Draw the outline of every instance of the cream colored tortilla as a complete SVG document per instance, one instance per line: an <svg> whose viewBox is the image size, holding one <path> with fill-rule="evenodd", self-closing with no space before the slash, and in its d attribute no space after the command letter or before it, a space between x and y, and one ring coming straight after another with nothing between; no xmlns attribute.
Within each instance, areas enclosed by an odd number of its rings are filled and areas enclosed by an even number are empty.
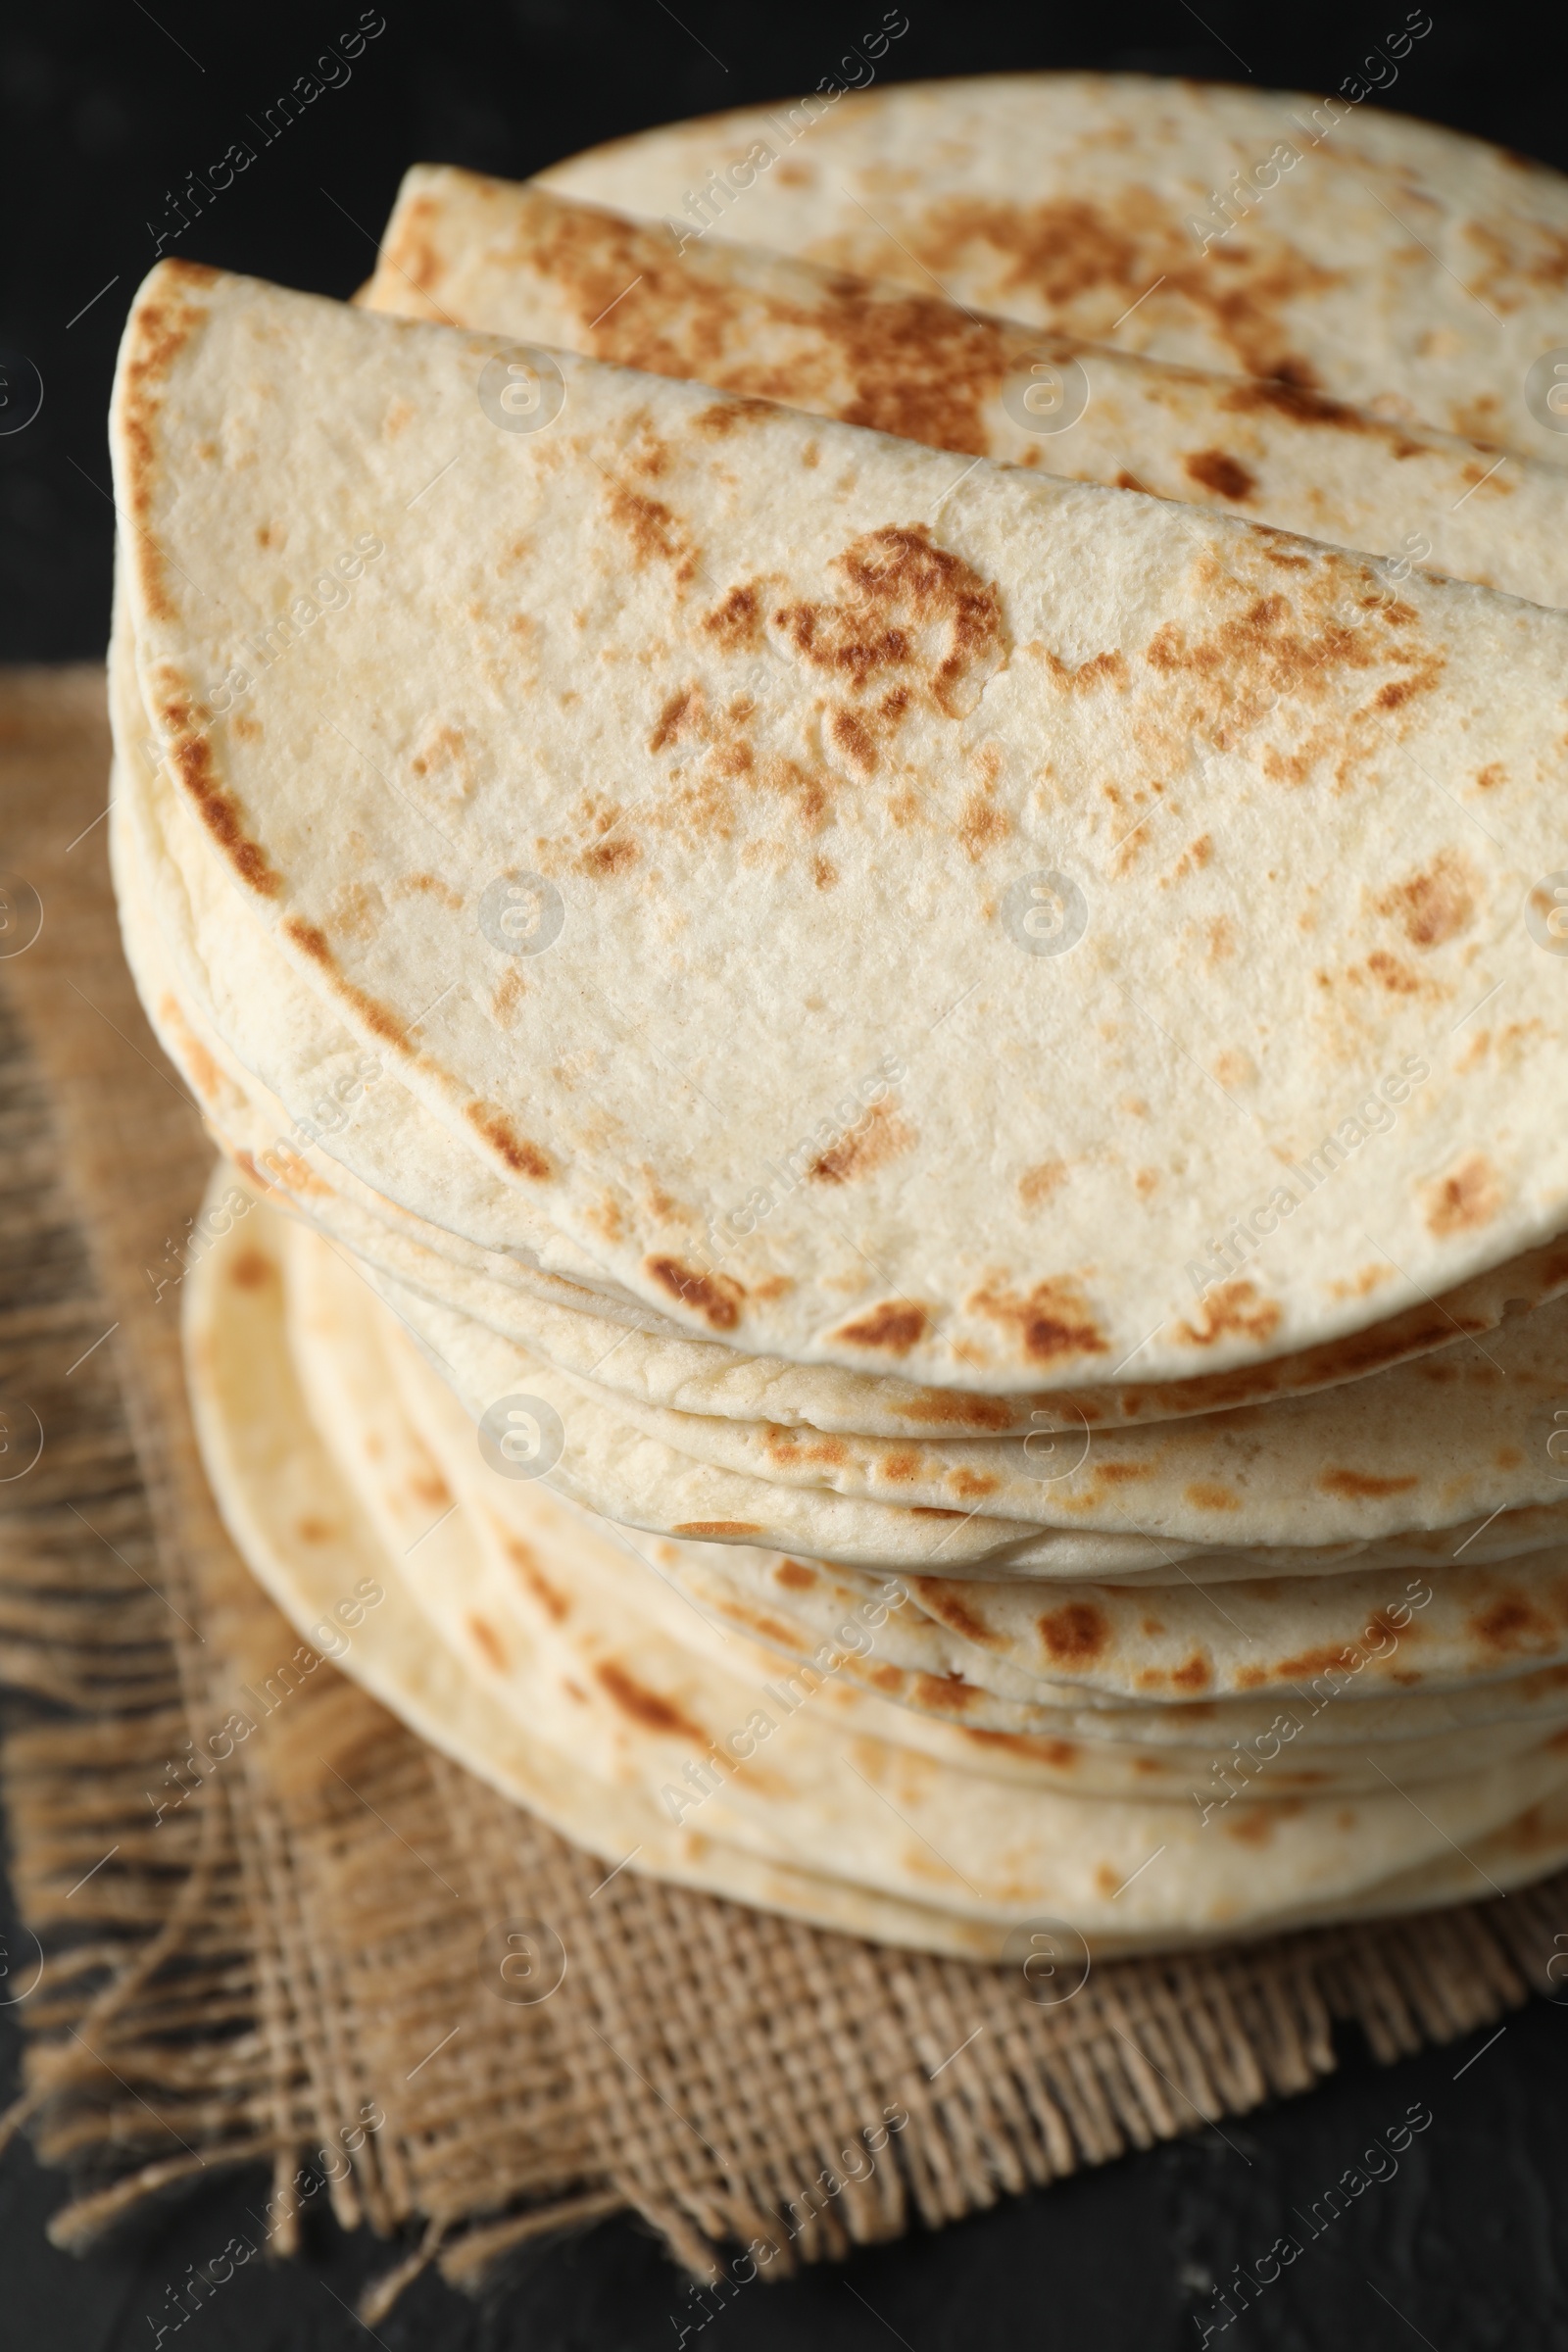
<svg viewBox="0 0 1568 2352"><path fill-rule="evenodd" d="M476 1420L501 1397L526 1392L546 1397L564 1425L564 1475L591 1508L673 1536L713 1532L853 1564L949 1574L991 1558L1012 1571L1072 1572L1074 1540L1082 1534L1262 1553L1473 1528L1492 1514L1534 1504L1560 1521L1566 1491L1555 1417L1568 1374L1568 1300L1558 1299L1490 1336L1339 1389L1219 1415L1075 1438L886 1442L835 1437L645 1406L564 1374L472 1319L376 1272L375 1285L442 1369Z"/></svg>
<svg viewBox="0 0 1568 2352"><path fill-rule="evenodd" d="M1466 1344L1349 1389L1254 1411L1104 1439L1086 1432L1082 1469L1051 1482L1031 1476L1042 1441L879 1446L802 1438L772 1424L755 1431L725 1419L710 1430L692 1412L650 1409L592 1385L583 1390L590 1409L606 1407L673 1450L745 1475L940 1508L969 1508L986 1480L999 1488L985 1518L1054 1509L1058 1524L1084 1529L1108 1500L1123 1505L1111 1539L1145 1538L1143 1550L1124 1559L1070 1544L1054 1546L1060 1572L1130 1569L1160 1580L1311 1569L1277 1529L1256 1530L1259 1505L1293 1534L1305 1534L1326 1494L1346 1522L1320 1544L1324 1567L1343 1568L1424 1506L1451 1534L1407 1555L1436 1562L1462 1550L1472 1565L1560 1540L1562 1479L1552 1451L1566 1310L1560 1305L1513 1320L1485 1350ZM132 957L166 1036L231 1150L266 1151L266 1123L235 1135L244 1099L214 1083L210 1058L170 1004L147 957L156 951L132 873L121 897ZM421 1326L475 1399L528 1385L533 1359L506 1349L494 1333L451 1309L437 1327ZM324 1222L380 1272L400 1254L376 1223L339 1210ZM1492 1485L1466 1490L1466 1459L1500 1479L1534 1465L1541 1491L1534 1503L1502 1502ZM318 1220L331 1191L298 1153L272 1154ZM1208 1547L1239 1556L1207 1559L1201 1525L1173 1526L1167 1513L1199 1487L1208 1528L1236 1540ZM947 1531L919 1527L891 1559L924 1560ZM428 1287L410 1299L406 1286L393 1294L416 1326L436 1296ZM808 1523L772 1527L780 1541L820 1551ZM709 1515L733 1518L756 1504L750 1492L727 1511L715 1501ZM974 1535L994 1544L997 1532L980 1524ZM657 1501L658 1488L642 1491L644 1511Z"/></svg>
<svg viewBox="0 0 1568 2352"><path fill-rule="evenodd" d="M560 1368L639 1402L734 1419L895 1439L974 1431L1036 1433L1175 1417L1321 1388L1489 1331L1568 1286L1568 1244L1549 1244L1343 1342L1209 1378L1000 1397L922 1390L896 1380L742 1354L689 1336L654 1310L605 1298L576 1282L433 1228L328 1155L350 1127L365 1164L400 1186L422 1152L444 1152L445 1133L383 1066L363 1086L364 1058L204 864L187 863L210 897L195 906L165 845L195 822L133 746L134 711L122 711L120 731L134 781L117 778L109 828L126 954L162 1042L192 1087L220 1142L259 1183L285 1191L303 1211L375 1266L438 1304L446 1302ZM291 1087L292 1110L242 1060L246 1048L268 1056L266 1012L282 1010L296 1046L279 1081ZM123 708L135 689L122 621L111 657L111 686ZM1490 1540L1494 1546L1523 1533L1506 1512ZM557 1262L568 1261L566 1247L528 1227ZM206 960L202 947L221 934L226 952ZM500 1214L493 1235L505 1230L506 1198L485 1204ZM338 1102L332 1090L347 1080L350 1100Z"/></svg>
<svg viewBox="0 0 1568 2352"><path fill-rule="evenodd" d="M1559 961L1532 944L1522 904L1557 853L1549 812L1563 622L1474 589L1415 579L1353 626L1333 616L1381 592L1376 568L1303 547L1280 569L1278 542L1194 511L977 465L960 485L934 453L563 357L567 408L544 433L497 431L471 391L497 345L166 267L128 326L115 429L124 498L147 516L129 583L143 700L235 880L321 1001L390 1053L452 1136L650 1303L741 1348L992 1391L1187 1372L1316 1344L1504 1258L1563 1224L1568 1142L1528 1106L1549 1100L1562 1054ZM311 574L372 514L389 550L352 613L308 628L225 714L200 715L260 604L250 553L224 605L187 591L181 573L270 534ZM1395 1120L1310 1190L1242 1278L1198 1304L1184 1269L1327 1134L1365 1134L1346 1105L1405 1085ZM476 935L478 900L517 858L519 794L535 866L559 877L568 923L526 972ZM1072 953L1039 958L1007 933L1002 907L1045 857L1082 873L1096 915ZM805 1136L821 1171L710 1259L709 1220L732 1236L769 1157ZM910 703L880 702L813 662L860 642L903 647ZM731 591L760 580L787 625L730 653ZM842 1084L877 1112L846 1162L822 1122ZM330 714L359 640L368 658L357 747ZM573 705L578 614L599 658L591 719ZM725 779L724 725L781 792ZM995 1137L1004 1162L961 1181L975 1136ZM828 848L805 852L816 766ZM869 774L846 747L890 725ZM1061 1084L1093 1035L1095 1084ZM340 386L329 421L307 386ZM637 974L635 1021L614 975Z"/></svg>
<svg viewBox="0 0 1568 2352"><path fill-rule="evenodd" d="M1448 1874L1452 1839L1481 1838L1553 1794L1565 1768L1544 1754L1423 1788L1420 1808L1388 1793L1287 1807L1265 1843L1200 1821L1196 1806L1075 1799L1037 1789L1027 1795L861 1738L853 1747L860 1781L815 1749L821 1723L806 1710L788 1726L787 1763L736 1774L704 1802L710 1832L659 1833L629 1865L657 1870L675 1847L680 1875L760 1899L949 1949L997 1950L1006 1927L1043 1911L1073 1918L1094 1942L1182 1940L1310 1915L1329 1904L1375 1905L1391 1881ZM267 1575L293 1597L301 1553L319 1566L352 1528L360 1557L376 1558L375 1581L392 1588L411 1544L442 1545L459 1515L432 1527L429 1501L389 1472L355 1497L311 1436L283 1345L280 1271L260 1207L194 1269L188 1306L192 1376L204 1447L230 1527ZM445 1742L499 1777L475 1683L432 1707L437 1648L426 1619L414 1639L382 1605L368 1613L344 1663L389 1691L411 1692L423 1729L438 1715ZM595 1796L576 1816L604 1805L588 1842L609 1857L606 1830L658 1825L650 1788L688 1758L668 1736L623 1712L601 1752L601 1778L576 1768L569 1785ZM542 1671L533 1684L530 1731L511 1715L498 1772L512 1782L522 1750L532 1802L562 1803L537 1725L562 1709ZM1162 1830L1167 1853L1129 1884L1128 1871L1152 1855ZM813 1879L837 1880L836 1899L815 1906ZM305 1540L292 1523L308 1509L315 1525ZM375 1549L367 1502L378 1496Z"/></svg>
<svg viewBox="0 0 1568 2352"><path fill-rule="evenodd" d="M554 192L677 222L682 235L710 221L716 233L950 297L967 305L1188 366L1268 377L1563 464L1568 446L1525 402L1525 378L1534 362L1560 346L1568 250L1568 185L1560 173L1452 130L1381 110L1363 79L1361 102L1127 75L1043 74L906 84L742 110L637 134L555 166L541 179ZM1392 56L1374 71L1390 79L1402 69Z"/></svg>
<svg viewBox="0 0 1568 2352"><path fill-rule="evenodd" d="M404 177L365 303L387 314L483 329L806 410L952 450L1224 510L1344 547L1379 552L1550 605L1568 606L1568 560L1561 466L1518 455L1499 468L1494 448L1342 405L1287 384L1200 372L958 308L932 287L875 283L711 235L678 248L667 228L452 167L415 166Z"/></svg>

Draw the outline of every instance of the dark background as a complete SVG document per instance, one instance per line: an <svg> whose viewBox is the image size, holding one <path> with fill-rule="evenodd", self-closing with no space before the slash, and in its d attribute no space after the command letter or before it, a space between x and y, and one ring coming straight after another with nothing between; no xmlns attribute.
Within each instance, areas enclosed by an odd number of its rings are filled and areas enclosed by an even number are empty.
<svg viewBox="0 0 1568 2352"><path fill-rule="evenodd" d="M299 2265L242 2271L174 2337L180 2352L329 2352L374 2340L388 2352L678 2352L682 2326L701 2349L905 2345L908 2352L1065 2347L1146 2352L1200 2343L1194 2316L1239 2261L1251 2266L1367 2145L1420 2100L1435 2118L1389 2183L1371 2190L1221 2338L1228 2352L1364 2346L1522 2352L1568 2343L1568 2226L1562 2218L1568 2116L1568 2011L1537 2001L1506 2026L1387 2071L1347 2042L1341 2075L1313 2096L1061 2184L934 2236L918 2235L777 2287L753 2284L709 2323L648 2233L621 2222L528 2256L481 2307L424 2280L368 2336L348 2308L391 2249L324 2230ZM647 0L384 0L385 31L272 147L247 124L360 18L359 4L208 9L180 0L22 9L0 8L0 352L25 353L43 373L44 404L32 426L0 442L0 662L98 657L107 642L112 523L103 421L119 329L174 189L241 137L258 159L168 250L339 296L364 279L403 168L419 158L521 176L575 149L665 120L793 94L815 83L882 11L881 0L822 6ZM911 28L883 59L883 80L1040 67L1099 67L1332 90L1406 13L1406 0L1290 11L1210 0L1102 8L905 2ZM42 2232L62 2187L17 2146L0 2165L0 2343L65 2352L151 2352L169 2284L220 2249L267 2191L260 2175L228 2176L131 2229L84 2264L51 2251ZM1408 56L1386 102L1568 167L1568 17L1427 0L1435 28ZM16 2080L15 2015L0 2007L0 2100Z"/></svg>

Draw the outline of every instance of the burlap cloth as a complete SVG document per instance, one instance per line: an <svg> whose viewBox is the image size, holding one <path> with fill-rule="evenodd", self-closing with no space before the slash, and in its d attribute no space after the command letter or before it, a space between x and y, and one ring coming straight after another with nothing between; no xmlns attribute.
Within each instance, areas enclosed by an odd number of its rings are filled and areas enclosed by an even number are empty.
<svg viewBox="0 0 1568 2352"><path fill-rule="evenodd" d="M426 2260L471 2284L518 2240L633 2207L702 2275L740 2245L763 2278L931 2223L1310 2084L1334 2065L1333 2022L1356 2020L1380 2058L1462 2033L1544 1988L1568 1874L1522 1894L1390 1925L1312 1933L1196 1956L1099 1964L1073 1999L1037 2006L1020 1974L885 1949L661 1885L584 1855L427 1748L325 1662L205 1777L188 1760L247 1683L260 1689L297 1642L229 1546L203 1482L184 1403L178 1335L180 1250L212 1151L140 1014L119 948L101 822L109 756L101 670L0 673L0 866L38 892L44 920L32 946L0 961L0 1676L21 1694L2 1757L17 1898L44 1961L24 2000L26 2094L14 2114L73 2183L52 2233L77 2247L155 2189L215 2165L267 2159L275 2168L272 2249L293 2246L298 2203L313 2194L400 2241L368 2318ZM567 1954L560 1989L532 2006L501 1999L486 1932L519 1919L547 1923ZM38 1972L31 1942L9 1959L13 1999Z"/></svg>

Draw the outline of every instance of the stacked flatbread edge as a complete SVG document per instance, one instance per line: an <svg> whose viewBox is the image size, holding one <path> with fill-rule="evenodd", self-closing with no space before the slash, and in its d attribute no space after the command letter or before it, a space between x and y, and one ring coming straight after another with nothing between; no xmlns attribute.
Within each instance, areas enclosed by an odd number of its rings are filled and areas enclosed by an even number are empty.
<svg viewBox="0 0 1568 2352"><path fill-rule="evenodd" d="M1291 317L1314 372L1248 376L1098 346L1032 286L1017 324L828 267L855 227L820 180L751 250L627 219L624 149L527 188L421 167L405 183L372 284L350 310L182 265L154 271L127 325L113 425L123 539L114 633L112 847L127 952L152 1019L225 1151L187 1276L192 1394L218 1498L252 1567L307 1632L350 1590L377 1591L344 1661L421 1731L607 1858L889 1939L992 1958L1045 1918L1122 1950L1452 1900L1538 1875L1568 1850L1568 1152L1546 1116L1568 1049L1553 891L1566 603L1549 422L1496 462L1412 369L1358 412L1341 400L1332 318ZM849 178L949 116L922 236L981 166L985 109L1056 122L1071 76L889 93L830 126ZM1079 96L1150 127L1168 185L1279 101L1095 80ZM958 290L1049 202L1062 138L1028 148L1039 188L974 189ZM1368 149L1481 202L1488 151L1380 117ZM649 213L691 136L650 133ZM1563 190L1525 173L1545 223Z"/></svg>

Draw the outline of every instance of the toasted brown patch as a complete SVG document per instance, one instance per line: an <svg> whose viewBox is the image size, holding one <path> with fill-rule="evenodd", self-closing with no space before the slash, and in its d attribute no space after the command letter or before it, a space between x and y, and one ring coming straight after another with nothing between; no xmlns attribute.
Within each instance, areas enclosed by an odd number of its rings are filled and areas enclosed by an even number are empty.
<svg viewBox="0 0 1568 2352"><path fill-rule="evenodd" d="M1264 1298L1250 1279L1241 1279L1220 1284L1200 1303L1200 1320L1193 1324L1184 1320L1177 1327L1182 1338L1193 1347L1210 1347L1225 1336L1243 1335L1262 1347L1274 1336L1283 1315L1278 1302Z"/></svg>
<svg viewBox="0 0 1568 2352"><path fill-rule="evenodd" d="M1036 1622L1048 1654L1055 1662L1086 1666L1102 1652L1110 1638L1110 1625L1103 1612L1095 1603L1073 1602L1043 1614Z"/></svg>
<svg viewBox="0 0 1568 2352"><path fill-rule="evenodd" d="M1468 928L1476 912L1473 880L1469 867L1454 852L1445 849L1428 867L1396 885L1376 902L1377 911L1397 921L1410 945L1424 951L1444 944Z"/></svg>
<svg viewBox="0 0 1568 2352"><path fill-rule="evenodd" d="M793 1590L809 1590L819 1581L817 1571L803 1563L787 1557L773 1573L776 1582Z"/></svg>
<svg viewBox="0 0 1568 2352"><path fill-rule="evenodd" d="M928 1707L938 1712L958 1712L968 1705L980 1692L958 1673L939 1677L920 1673L914 1679L914 1701L916 1705Z"/></svg>
<svg viewBox="0 0 1568 2352"><path fill-rule="evenodd" d="M1436 1238L1480 1228L1494 1219L1502 1201L1502 1185L1496 1172L1483 1153L1476 1152L1469 1154L1448 1176L1425 1187L1427 1228Z"/></svg>
<svg viewBox="0 0 1568 2352"><path fill-rule="evenodd" d="M1243 1805L1240 1811L1226 1819L1224 1826L1226 1834L1236 1840L1252 1845L1264 1845L1272 1839L1275 1828L1275 1807L1265 1804Z"/></svg>
<svg viewBox="0 0 1568 2352"><path fill-rule="evenodd" d="M743 1287L731 1277L692 1269L673 1256L656 1255L644 1260L648 1272L672 1298L703 1315L710 1326L717 1330L733 1330L740 1319L740 1300L746 1296Z"/></svg>
<svg viewBox="0 0 1568 2352"><path fill-rule="evenodd" d="M614 1661L604 1661L594 1668L596 1678L613 1700L627 1715L647 1729L686 1737L706 1746L708 1735L675 1705L639 1683Z"/></svg>
<svg viewBox="0 0 1568 2352"><path fill-rule="evenodd" d="M959 557L934 543L928 525L886 526L856 539L835 562L852 591L847 601L803 603L778 609L771 617L799 659L827 673L857 696L890 676L920 688L932 705L947 716L962 716L978 700L980 684L1005 658L1000 592Z"/></svg>
<svg viewBox="0 0 1568 2352"><path fill-rule="evenodd" d="M883 1349L896 1356L905 1354L920 1341L926 1330L929 1318L923 1306L904 1300L889 1300L879 1304L837 1331L833 1337L858 1346Z"/></svg>
<svg viewBox="0 0 1568 2352"><path fill-rule="evenodd" d="M763 642L761 600L761 582L735 585L715 609L704 616L701 626L726 652L753 650Z"/></svg>
<svg viewBox="0 0 1568 2352"><path fill-rule="evenodd" d="M470 1612L466 1619L467 1629L480 1652L494 1671L502 1674L510 1670L510 1660L507 1651L498 1635L485 1619Z"/></svg>
<svg viewBox="0 0 1568 2352"><path fill-rule="evenodd" d="M1001 1639L964 1596L960 1585L955 1581L927 1579L921 1582L918 1605L968 1640L977 1643L991 1645Z"/></svg>
<svg viewBox="0 0 1568 2352"><path fill-rule="evenodd" d="M295 1522L295 1531L300 1540L309 1544L319 1544L331 1541L337 1532L332 1524L313 1515L307 1515Z"/></svg>
<svg viewBox="0 0 1568 2352"><path fill-rule="evenodd" d="M1203 487L1232 501L1244 502L1251 496L1256 487L1255 477L1237 460L1221 451L1210 449L1189 455L1184 461L1184 469L1189 477Z"/></svg>
<svg viewBox="0 0 1568 2352"><path fill-rule="evenodd" d="M682 1537L722 1540L729 1538L758 1536L763 1532L760 1525L726 1520L708 1522L678 1523L671 1532Z"/></svg>
<svg viewBox="0 0 1568 2352"><path fill-rule="evenodd" d="M822 1184L839 1185L868 1176L915 1146L916 1132L899 1116L888 1099L875 1102L832 1145L808 1165L808 1177Z"/></svg>
<svg viewBox="0 0 1568 2352"><path fill-rule="evenodd" d="M505 1550L531 1592L554 1620L561 1623L569 1612L571 1604L567 1596L547 1580L540 1569L532 1548L520 1539L510 1535L505 1538Z"/></svg>
<svg viewBox="0 0 1568 2352"><path fill-rule="evenodd" d="M273 1261L259 1250L249 1248L241 1250L228 1266L228 1279L233 1286L245 1290L255 1290L263 1287L273 1278L276 1270Z"/></svg>
<svg viewBox="0 0 1568 2352"><path fill-rule="evenodd" d="M1184 1690L1195 1691L1206 1689L1212 1681L1212 1673L1209 1661L1200 1653L1195 1652L1180 1667L1173 1670L1170 1679L1173 1687Z"/></svg>
<svg viewBox="0 0 1568 2352"><path fill-rule="evenodd" d="M1207 1480L1190 1482L1184 1490L1185 1498L1196 1508L1216 1511L1228 1511L1240 1508L1240 1499L1230 1488L1219 1482Z"/></svg>
<svg viewBox="0 0 1568 2352"><path fill-rule="evenodd" d="M1486 1649L1495 1652L1516 1652L1549 1643L1555 1636L1550 1619L1521 1592L1502 1596L1467 1620L1468 1629Z"/></svg>
<svg viewBox="0 0 1568 2352"><path fill-rule="evenodd" d="M1014 1409L1007 1400L953 1391L921 1390L905 1399L898 1400L892 1408L902 1417L940 1425L998 1431L1011 1427Z"/></svg>
<svg viewBox="0 0 1568 2352"><path fill-rule="evenodd" d="M968 1308L1011 1328L1024 1357L1033 1362L1048 1363L1074 1355L1101 1355L1109 1350L1074 1277L1062 1275L1040 1282L1025 1296L989 1284L968 1299Z"/></svg>
<svg viewBox="0 0 1568 2352"><path fill-rule="evenodd" d="M504 1112L488 1102L476 1101L465 1105L465 1115L510 1169L534 1181L547 1181L554 1172L551 1160L541 1149L519 1135Z"/></svg>
<svg viewBox="0 0 1568 2352"><path fill-rule="evenodd" d="M1032 1209L1048 1201L1068 1178L1068 1164L1058 1156L1052 1156L1026 1171L1019 1179L1017 1190L1023 1205Z"/></svg>
<svg viewBox="0 0 1568 2352"><path fill-rule="evenodd" d="M1347 1468L1333 1467L1324 1471L1318 1482L1321 1491L1350 1498L1377 1498L1411 1491L1419 1485L1416 1475L1391 1477L1374 1475Z"/></svg>

